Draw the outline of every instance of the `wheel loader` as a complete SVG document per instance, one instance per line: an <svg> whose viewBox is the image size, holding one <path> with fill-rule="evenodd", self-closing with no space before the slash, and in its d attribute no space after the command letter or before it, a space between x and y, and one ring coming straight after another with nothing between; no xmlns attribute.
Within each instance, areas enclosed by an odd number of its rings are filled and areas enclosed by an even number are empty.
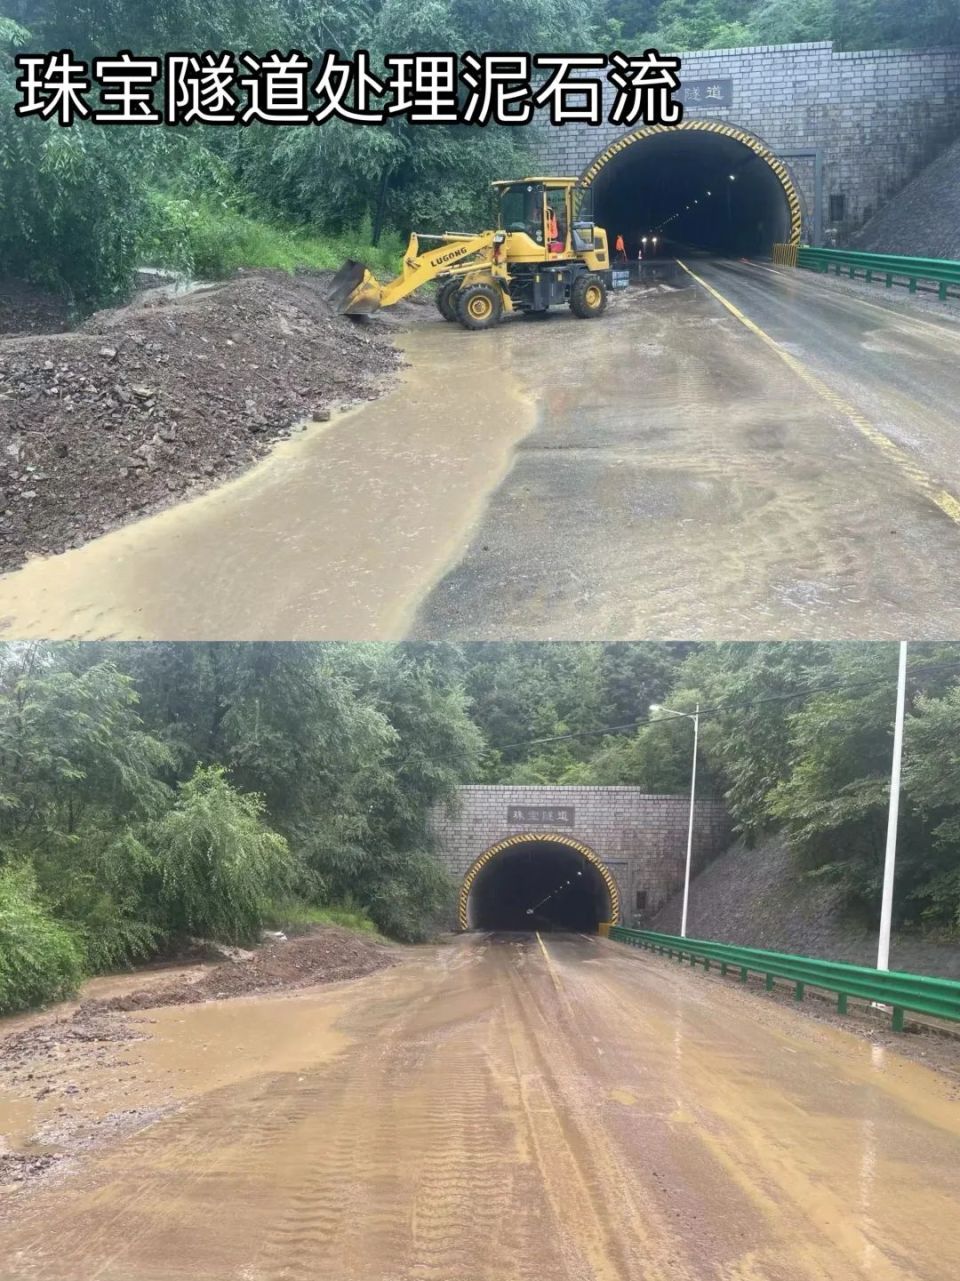
<svg viewBox="0 0 960 1281"><path fill-rule="evenodd" d="M497 228L476 234L448 233L437 236L411 235L399 276L382 285L363 264L349 259L332 280L327 298L338 313L353 315L368 314L397 302L427 282L438 281L437 306L444 319L458 322L471 331L489 329L510 313L544 313L556 305L568 305L575 316L586 319L601 315L606 308L609 289L625 288L629 282L628 270L611 267L606 231L595 226L587 208L588 193L573 178L533 177L521 180L493 182L498 206ZM421 250L421 241L438 240L436 247Z"/></svg>

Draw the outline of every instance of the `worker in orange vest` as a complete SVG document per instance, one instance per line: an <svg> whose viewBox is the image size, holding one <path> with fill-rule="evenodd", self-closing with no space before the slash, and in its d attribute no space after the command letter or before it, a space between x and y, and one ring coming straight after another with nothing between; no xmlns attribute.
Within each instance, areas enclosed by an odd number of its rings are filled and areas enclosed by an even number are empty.
<svg viewBox="0 0 960 1281"><path fill-rule="evenodd" d="M615 259L618 261L627 261L624 239L621 233L616 235L615 242Z"/></svg>

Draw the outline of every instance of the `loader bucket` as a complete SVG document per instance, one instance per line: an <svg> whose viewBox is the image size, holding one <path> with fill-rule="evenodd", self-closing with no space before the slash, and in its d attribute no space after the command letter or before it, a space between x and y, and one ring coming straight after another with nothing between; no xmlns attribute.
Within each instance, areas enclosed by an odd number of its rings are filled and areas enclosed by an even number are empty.
<svg viewBox="0 0 960 1281"><path fill-rule="evenodd" d="M327 292L327 297L335 313L356 315L369 314L377 310L380 306L381 288L378 282L362 263L354 260L347 260L333 278Z"/></svg>

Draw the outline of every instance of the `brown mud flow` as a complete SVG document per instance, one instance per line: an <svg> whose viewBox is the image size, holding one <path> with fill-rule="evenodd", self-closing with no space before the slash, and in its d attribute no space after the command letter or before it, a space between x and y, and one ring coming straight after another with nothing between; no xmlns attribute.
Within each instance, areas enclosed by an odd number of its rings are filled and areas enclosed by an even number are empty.
<svg viewBox="0 0 960 1281"><path fill-rule="evenodd" d="M128 1047L137 1096L176 1095L179 1109L8 1201L0 1219L0 1276L6 1281L227 1281L394 1281L543 1281L954 1281L960 1261L960 1227L952 1210L960 1193L960 1114L949 1079L845 1033L582 936L466 937L348 986L150 1012L145 1038Z"/></svg>
<svg viewBox="0 0 960 1281"><path fill-rule="evenodd" d="M533 408L517 386L498 334L458 335L461 351L434 345L419 327L398 339L412 362L399 387L368 408L348 412L278 445L270 457L240 478L212 492L60 556L31 562L24 570L0 579L0 635L132 639L396 639L404 634L417 601L455 559L487 496L505 475L515 444L533 425Z"/></svg>

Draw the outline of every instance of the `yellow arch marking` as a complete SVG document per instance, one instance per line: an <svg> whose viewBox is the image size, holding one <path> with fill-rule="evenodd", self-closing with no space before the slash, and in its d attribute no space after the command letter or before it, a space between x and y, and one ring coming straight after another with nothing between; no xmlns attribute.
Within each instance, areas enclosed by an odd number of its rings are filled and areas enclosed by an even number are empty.
<svg viewBox="0 0 960 1281"><path fill-rule="evenodd" d="M613 157L631 145L655 134L680 130L718 133L735 139L759 156L775 173L784 191L790 213L791 225L789 243L799 244L802 230L802 211L800 197L787 168L779 158L754 135L738 127L717 121L695 119L682 121L677 126L653 125L640 127L610 144L593 159L580 176L580 185L591 185L600 172Z"/></svg>
<svg viewBox="0 0 960 1281"><path fill-rule="evenodd" d="M837 412L850 420L860 433L885 455L924 497L942 511L954 523L960 526L960 499L940 487L909 455L871 423L855 406L847 402L717 290L678 259L678 265L723 306L745 327L764 342L783 362Z"/></svg>
<svg viewBox="0 0 960 1281"><path fill-rule="evenodd" d="M570 836L554 833L518 833L498 842L483 852L473 863L467 872L461 885L458 898L458 923L461 930L469 929L468 907L469 895L478 874L489 862L505 851L520 844L539 843L559 844L574 849L599 871L609 895L612 922L618 922L620 915L619 890L610 871L595 852L589 846Z"/></svg>

